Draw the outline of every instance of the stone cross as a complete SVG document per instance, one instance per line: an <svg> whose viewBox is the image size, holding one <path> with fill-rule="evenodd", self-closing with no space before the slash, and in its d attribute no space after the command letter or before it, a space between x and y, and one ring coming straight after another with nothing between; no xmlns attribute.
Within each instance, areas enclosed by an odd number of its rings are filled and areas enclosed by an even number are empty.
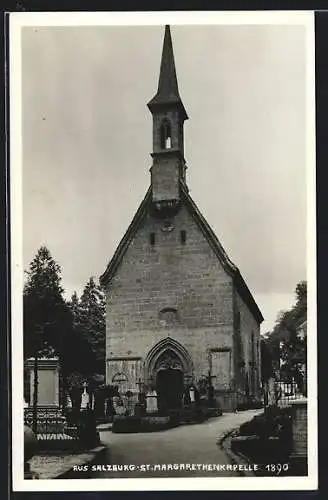
<svg viewBox="0 0 328 500"><path fill-rule="evenodd" d="M138 382L136 382L137 387L138 385L138 391L140 395L142 392L142 387L144 383L142 382L140 378L139 378Z"/></svg>
<svg viewBox="0 0 328 500"><path fill-rule="evenodd" d="M208 386L208 400L209 404L212 404L214 402L213 391L212 379L217 377L215 375L211 375L210 371L209 370L207 378Z"/></svg>
<svg viewBox="0 0 328 500"><path fill-rule="evenodd" d="M217 377L215 376L217 375L211 375L210 371L209 370L208 375L206 378L207 378L207 383L208 381L209 386L212 386L212 379Z"/></svg>

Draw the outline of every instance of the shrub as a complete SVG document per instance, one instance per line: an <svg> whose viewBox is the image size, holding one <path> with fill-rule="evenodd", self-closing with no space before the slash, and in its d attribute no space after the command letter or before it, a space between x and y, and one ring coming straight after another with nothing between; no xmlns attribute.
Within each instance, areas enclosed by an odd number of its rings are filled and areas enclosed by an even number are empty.
<svg viewBox="0 0 328 500"><path fill-rule="evenodd" d="M259 409L263 408L263 405L261 401L256 399L250 399L247 401L245 401L237 405L237 410L239 411L243 411L251 409Z"/></svg>
<svg viewBox="0 0 328 500"><path fill-rule="evenodd" d="M270 430L267 421L263 413L262 415L256 416L248 422L246 422L240 426L239 433L242 436L254 436L265 437L266 435L270 435Z"/></svg>
<svg viewBox="0 0 328 500"><path fill-rule="evenodd" d="M98 443L99 441L99 435L96 428L96 421L92 410L87 410L82 412L81 410L78 423L78 434L82 444L88 447Z"/></svg>
<svg viewBox="0 0 328 500"><path fill-rule="evenodd" d="M141 418L137 416L118 416L118 415L114 417L112 428L112 432L115 433L121 432L124 433L135 432L139 432L141 427Z"/></svg>
<svg viewBox="0 0 328 500"><path fill-rule="evenodd" d="M239 434L243 436L248 436L255 435L265 439L271 437L278 437L285 440L291 439L291 418L289 408L283 409L273 406L265 409L264 413L255 417L250 421L242 424L239 430Z"/></svg>
<svg viewBox="0 0 328 500"><path fill-rule="evenodd" d="M200 408L196 408L194 411L194 417L196 421L200 423L205 421L208 417L207 412Z"/></svg>
<svg viewBox="0 0 328 500"><path fill-rule="evenodd" d="M172 427L172 424L169 417L161 417L163 418L153 419L155 420L149 419L142 419L141 422L141 431L148 432L164 430Z"/></svg>

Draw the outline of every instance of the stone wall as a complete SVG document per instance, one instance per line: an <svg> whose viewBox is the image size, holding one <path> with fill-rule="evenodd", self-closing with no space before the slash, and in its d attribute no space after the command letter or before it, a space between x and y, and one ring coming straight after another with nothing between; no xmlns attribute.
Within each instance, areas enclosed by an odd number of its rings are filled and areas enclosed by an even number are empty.
<svg viewBox="0 0 328 500"><path fill-rule="evenodd" d="M240 296L236 289L234 295L236 303L235 305L236 309L240 314L240 332L242 348L242 355L245 366L245 371L248 375L250 383L250 394L260 398L261 371L260 368L260 326L257 322L242 298ZM254 379L253 388L251 383L252 377L252 370L254 370ZM255 366L252 366L251 362L255 362ZM252 343L252 334L254 339L253 344ZM252 355L252 348L253 350L253 358Z"/></svg>
<svg viewBox="0 0 328 500"><path fill-rule="evenodd" d="M301 400L296 400L292 402L292 452L291 457L294 459L307 459L307 445L308 437L307 414L307 402L306 398Z"/></svg>

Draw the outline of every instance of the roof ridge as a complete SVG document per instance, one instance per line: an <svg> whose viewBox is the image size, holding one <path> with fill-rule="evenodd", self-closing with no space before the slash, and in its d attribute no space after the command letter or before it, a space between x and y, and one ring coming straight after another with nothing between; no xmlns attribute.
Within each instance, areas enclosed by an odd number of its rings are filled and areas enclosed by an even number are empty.
<svg viewBox="0 0 328 500"><path fill-rule="evenodd" d="M117 247L104 272L99 279L101 285L104 286L108 280L108 276L115 272L121 259L125 252L129 244L131 235L133 234L135 227L140 219L144 213L145 209L151 198L151 187L150 185L134 216L126 231L120 241Z"/></svg>
<svg viewBox="0 0 328 500"><path fill-rule="evenodd" d="M213 243L212 247L217 254L224 266L226 271L230 274L235 281L235 284L240 293L245 299L249 305L249 306L253 308L253 312L261 323L264 319L262 314L257 304L238 267L231 261L214 231L204 217L196 204L191 197L185 185L181 182L181 190L186 200L191 206L192 210L198 219L208 241Z"/></svg>

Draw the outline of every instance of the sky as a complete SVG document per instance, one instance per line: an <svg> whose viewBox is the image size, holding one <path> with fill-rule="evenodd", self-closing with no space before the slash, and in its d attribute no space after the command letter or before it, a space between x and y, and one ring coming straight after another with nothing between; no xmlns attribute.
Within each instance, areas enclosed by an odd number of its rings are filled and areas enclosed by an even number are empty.
<svg viewBox="0 0 328 500"><path fill-rule="evenodd" d="M185 154L188 166L187 181L191 196L215 232L230 258L239 268L265 318L261 332L271 329L279 311L290 308L294 301L296 283L306 278L306 99L306 71L305 30L304 26L266 25L171 26L171 30L180 94L189 117L185 125ZM62 282L67 298L75 289L80 293L90 276L100 278L149 186L152 143L152 120L146 103L156 94L164 31L164 26L81 26L77 27L23 27L22 32L23 257L25 270L41 245L46 245L62 269Z"/></svg>

